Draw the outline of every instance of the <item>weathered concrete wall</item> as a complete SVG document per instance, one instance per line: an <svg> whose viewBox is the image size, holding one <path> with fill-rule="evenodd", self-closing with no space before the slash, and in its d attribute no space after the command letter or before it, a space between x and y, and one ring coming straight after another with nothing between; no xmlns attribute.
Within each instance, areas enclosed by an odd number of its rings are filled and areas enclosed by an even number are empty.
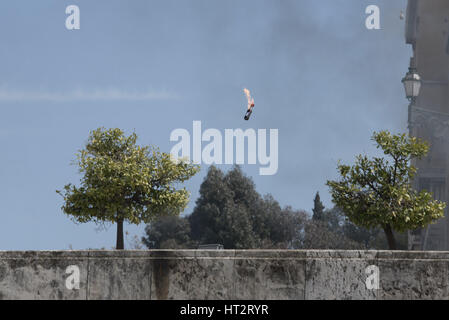
<svg viewBox="0 0 449 320"><path fill-rule="evenodd" d="M449 252L386 251L242 250L153 250L149 251L52 251L0 252L0 299L297 299L448 299ZM368 289L366 285L367 277L366 268L373 265L379 268L379 289ZM74 288L76 274L68 266L77 266L79 270L79 289Z"/></svg>

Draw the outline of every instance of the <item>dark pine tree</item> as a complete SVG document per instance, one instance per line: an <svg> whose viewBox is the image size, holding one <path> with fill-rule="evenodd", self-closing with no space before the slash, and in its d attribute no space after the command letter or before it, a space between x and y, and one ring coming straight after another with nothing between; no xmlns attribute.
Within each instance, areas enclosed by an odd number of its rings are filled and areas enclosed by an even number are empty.
<svg viewBox="0 0 449 320"><path fill-rule="evenodd" d="M314 220L318 220L320 221L324 219L324 210L325 208L320 199L319 192L317 192L315 197L314 200L314 208L312 209L313 213L313 215L312 219Z"/></svg>

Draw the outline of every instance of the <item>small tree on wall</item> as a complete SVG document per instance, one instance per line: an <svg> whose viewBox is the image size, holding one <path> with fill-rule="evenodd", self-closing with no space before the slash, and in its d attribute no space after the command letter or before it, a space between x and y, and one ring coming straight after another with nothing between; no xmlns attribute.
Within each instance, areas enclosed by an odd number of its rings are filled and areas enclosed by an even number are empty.
<svg viewBox="0 0 449 320"><path fill-rule="evenodd" d="M330 188L333 201L346 214L350 221L359 226L369 228L381 227L385 232L390 250L396 249L396 242L394 237L393 230L400 232L424 227L435 220L444 216L445 204L432 198L432 194L426 191L417 192L412 187L411 183L416 173L416 168L411 165L411 160L415 158L419 159L426 155L429 148L428 144L406 134L392 135L387 131L374 133L372 138L387 157L375 157L371 159L362 155L357 156L354 166L338 164L338 170L341 177L339 181L328 181L327 184Z"/></svg>
<svg viewBox="0 0 449 320"><path fill-rule="evenodd" d="M134 133L127 137L121 129L109 129L99 128L91 133L84 149L79 151L76 162L79 167L79 172L83 175L81 179L81 185L77 187L71 184L67 184L62 191L56 191L64 197L63 212L69 215L77 222L83 223L91 221L98 222L112 222L117 224L117 234L116 249L124 249L123 224L126 221L133 224L148 223L154 218L168 214L178 215L186 208L189 198L189 194L185 188L177 189L175 184L186 181L199 171L199 167L183 161L174 162L169 155L149 146L140 146L136 144L138 136Z"/></svg>

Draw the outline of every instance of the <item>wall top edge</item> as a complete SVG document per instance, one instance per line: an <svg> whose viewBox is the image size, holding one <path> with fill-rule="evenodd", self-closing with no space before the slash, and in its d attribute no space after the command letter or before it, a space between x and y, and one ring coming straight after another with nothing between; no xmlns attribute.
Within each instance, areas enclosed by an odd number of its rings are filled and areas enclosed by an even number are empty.
<svg viewBox="0 0 449 320"><path fill-rule="evenodd" d="M366 260L377 259L425 260L430 260L434 259L443 260L449 260L449 251L401 251L397 250L393 251L387 250L122 250L68 250L66 251L0 251L0 260L17 259L35 260L48 259L54 259L58 260L69 259L175 259L277 259L281 260L296 259L300 260L305 259L362 259Z"/></svg>

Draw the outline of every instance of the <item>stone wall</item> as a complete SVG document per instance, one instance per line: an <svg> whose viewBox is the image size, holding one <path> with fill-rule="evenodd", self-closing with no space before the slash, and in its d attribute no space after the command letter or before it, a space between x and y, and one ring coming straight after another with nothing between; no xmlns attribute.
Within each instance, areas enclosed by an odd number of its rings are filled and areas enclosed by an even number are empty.
<svg viewBox="0 0 449 320"><path fill-rule="evenodd" d="M449 252L385 251L276 250L153 250L149 251L44 251L0 252L0 299L227 299L445 299L449 299L448 282ZM379 288L375 289L375 273L378 269Z"/></svg>

